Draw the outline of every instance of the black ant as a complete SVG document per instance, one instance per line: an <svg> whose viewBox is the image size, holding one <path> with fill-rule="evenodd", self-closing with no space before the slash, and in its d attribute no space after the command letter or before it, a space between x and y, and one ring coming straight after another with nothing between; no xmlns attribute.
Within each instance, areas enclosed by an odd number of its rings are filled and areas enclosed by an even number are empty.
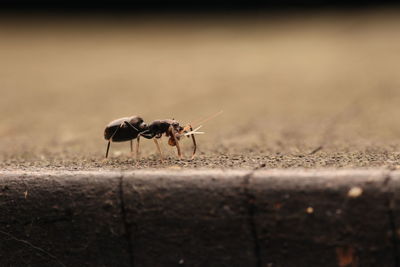
<svg viewBox="0 0 400 267"><path fill-rule="evenodd" d="M119 142L130 141L131 152L133 152L133 140L137 139L136 151L137 159L139 154L139 145L140 137L142 136L147 139L153 139L162 160L163 158L161 150L157 140L164 134L169 137L168 144L171 146L176 146L179 158L181 159L182 155L179 143L182 136L187 136L188 138L192 138L194 149L193 147L192 159L194 158L197 146L194 134L201 134L204 132L196 132L201 126L193 130L192 126L189 124L183 127L174 119L158 120L153 121L150 125L146 125L141 117L137 116L132 116L118 119L111 122L106 126L104 133L104 137L108 142L106 154L107 159L111 141L112 142Z"/></svg>

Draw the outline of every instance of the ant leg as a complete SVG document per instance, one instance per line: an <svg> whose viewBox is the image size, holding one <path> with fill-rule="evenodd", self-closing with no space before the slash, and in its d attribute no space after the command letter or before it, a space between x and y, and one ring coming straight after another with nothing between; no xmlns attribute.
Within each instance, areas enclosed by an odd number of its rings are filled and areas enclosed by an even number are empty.
<svg viewBox="0 0 400 267"><path fill-rule="evenodd" d="M125 121L122 123L127 125L134 130L138 132L141 132L129 122L127 121ZM133 152L133 140L130 140L130 150L132 154ZM121 125L120 128L122 125L121 123Z"/></svg>
<svg viewBox="0 0 400 267"><path fill-rule="evenodd" d="M153 138L155 139L153 139L156 145L158 151L160 155L161 161L163 161L163 156L159 145L157 139Z"/></svg>
<svg viewBox="0 0 400 267"><path fill-rule="evenodd" d="M108 156L111 140L112 142L112 139L116 133L117 133L121 126L121 124L114 132L110 138L108 139L108 143L106 153L106 158L108 158Z"/></svg>
<svg viewBox="0 0 400 267"><path fill-rule="evenodd" d="M109 148L110 148L111 138L108 142L106 153L105 158L108 158Z"/></svg>
<svg viewBox="0 0 400 267"><path fill-rule="evenodd" d="M125 123L126 124L133 129L138 132L141 132L129 122L128 121L124 121L123 124ZM122 127L122 124L121 125Z"/></svg>
<svg viewBox="0 0 400 267"><path fill-rule="evenodd" d="M130 140L130 150L132 154L133 152L133 140Z"/></svg>
<svg viewBox="0 0 400 267"><path fill-rule="evenodd" d="M178 139L176 137L176 133L175 129L171 126L170 125L170 130L172 134L172 136L174 139L176 145L179 158L180 159L182 159L182 155Z"/></svg>
<svg viewBox="0 0 400 267"><path fill-rule="evenodd" d="M139 152L139 148L140 136L139 134L137 138L136 151L136 160L139 160L139 155L140 157Z"/></svg>
<svg viewBox="0 0 400 267"><path fill-rule="evenodd" d="M191 134L191 136L193 143L193 153L191 158L192 160L194 159L197 147L197 146L194 134ZM193 129L191 125L189 125L190 129L190 131L193 131Z"/></svg>

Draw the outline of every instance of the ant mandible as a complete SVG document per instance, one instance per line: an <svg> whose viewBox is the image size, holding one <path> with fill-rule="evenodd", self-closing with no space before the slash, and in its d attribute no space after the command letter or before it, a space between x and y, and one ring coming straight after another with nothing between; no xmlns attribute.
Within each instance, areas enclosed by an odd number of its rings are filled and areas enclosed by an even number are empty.
<svg viewBox="0 0 400 267"><path fill-rule="evenodd" d="M173 119L157 120L154 121L148 126L140 116L133 116L131 117L126 117L114 120L107 125L104 132L104 137L108 142L106 153L106 158L107 158L111 142L119 142L130 141L131 152L133 152L133 140L137 139L136 152L136 157L139 158L139 145L140 137L142 136L147 139L153 139L160 155L161 160L163 160L163 156L159 145L157 139L161 138L164 133L166 137L169 137L168 144L171 146L176 146L179 158L182 159L182 154L179 143L182 136L191 137L193 142L193 151L191 159L193 159L195 155L197 147L196 141L194 135L197 134L203 134L203 132L198 132L201 126L197 127L194 131L190 123L184 127L180 126L179 122Z"/></svg>

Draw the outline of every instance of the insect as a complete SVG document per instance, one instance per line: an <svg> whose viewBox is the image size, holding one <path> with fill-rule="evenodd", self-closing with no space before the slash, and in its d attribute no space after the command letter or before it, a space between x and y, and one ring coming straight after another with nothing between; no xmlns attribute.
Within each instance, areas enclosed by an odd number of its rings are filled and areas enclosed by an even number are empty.
<svg viewBox="0 0 400 267"><path fill-rule="evenodd" d="M168 143L171 146L176 146L179 158L182 158L182 154L179 142L182 137L186 136L190 138L191 136L193 143L193 147L192 159L194 158L197 147L196 141L194 135L197 134L203 134L203 132L198 132L201 126L197 127L194 131L190 123L183 128L175 119L157 120L153 121L150 125L146 124L140 116L132 116L118 119L111 122L107 125L104 132L104 136L108 143L106 153L106 158L107 158L111 142L119 142L130 141L131 153L133 150L133 140L137 139L136 152L137 159L139 154L139 145L140 137L142 136L147 139L153 139L162 160L164 159L157 139L161 138L163 134L169 138Z"/></svg>

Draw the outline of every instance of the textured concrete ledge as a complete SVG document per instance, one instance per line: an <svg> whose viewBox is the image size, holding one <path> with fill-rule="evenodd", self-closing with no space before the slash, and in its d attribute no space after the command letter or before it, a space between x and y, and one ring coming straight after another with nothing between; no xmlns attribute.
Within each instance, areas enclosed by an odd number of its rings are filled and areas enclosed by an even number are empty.
<svg viewBox="0 0 400 267"><path fill-rule="evenodd" d="M395 171L377 170L326 170L190 171L171 171L155 170L128 172L51 172L47 173L13 172L0 172L0 252L1 266L256 266L399 266L400 173Z"/></svg>

